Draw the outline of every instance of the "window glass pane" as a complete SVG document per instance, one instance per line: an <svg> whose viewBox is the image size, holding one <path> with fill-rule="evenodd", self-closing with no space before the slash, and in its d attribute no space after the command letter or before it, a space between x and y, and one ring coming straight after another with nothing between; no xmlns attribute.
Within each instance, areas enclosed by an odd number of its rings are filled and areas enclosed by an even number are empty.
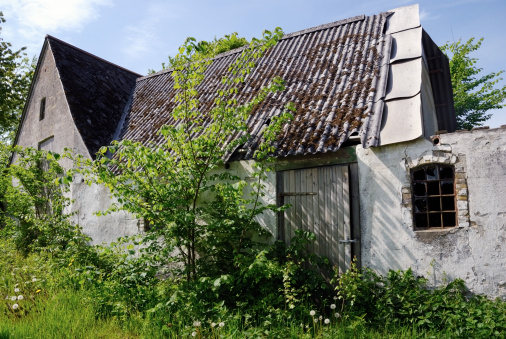
<svg viewBox="0 0 506 339"><path fill-rule="evenodd" d="M414 180L425 180L425 172L423 168L420 169L416 170L415 169L413 176Z"/></svg>
<svg viewBox="0 0 506 339"><path fill-rule="evenodd" d="M427 180L437 180L438 178L438 174L437 167L433 166L435 167L427 167L426 170Z"/></svg>
<svg viewBox="0 0 506 339"><path fill-rule="evenodd" d="M437 214L429 214L429 227L441 227L441 214L439 213L435 213Z"/></svg>
<svg viewBox="0 0 506 339"><path fill-rule="evenodd" d="M428 201L429 202L428 205L429 211L441 211L440 200L440 198L438 197L434 198L429 198Z"/></svg>
<svg viewBox="0 0 506 339"><path fill-rule="evenodd" d="M443 225L446 227L456 226L456 222L455 213L443 213Z"/></svg>
<svg viewBox="0 0 506 339"><path fill-rule="evenodd" d="M428 223L427 214L415 214L415 223L416 227L428 227Z"/></svg>
<svg viewBox="0 0 506 339"><path fill-rule="evenodd" d="M426 212L427 210L427 199L425 198L419 198L415 199L415 211L418 212Z"/></svg>
<svg viewBox="0 0 506 339"><path fill-rule="evenodd" d="M441 194L454 194L454 187L453 180L447 180L443 181L442 179L441 184Z"/></svg>
<svg viewBox="0 0 506 339"><path fill-rule="evenodd" d="M453 177L453 168L444 166L446 167L440 167L440 178L443 179L452 179Z"/></svg>
<svg viewBox="0 0 506 339"><path fill-rule="evenodd" d="M438 195L440 194L439 187L440 186L439 181L434 181L432 182L427 182L427 185L428 195Z"/></svg>
<svg viewBox="0 0 506 339"><path fill-rule="evenodd" d="M451 197L442 197L442 207L443 211L454 211L455 209L455 199L452 195Z"/></svg>
<svg viewBox="0 0 506 339"><path fill-rule="evenodd" d="M425 196L426 194L426 187L425 183L416 183L413 185L414 195L417 196Z"/></svg>

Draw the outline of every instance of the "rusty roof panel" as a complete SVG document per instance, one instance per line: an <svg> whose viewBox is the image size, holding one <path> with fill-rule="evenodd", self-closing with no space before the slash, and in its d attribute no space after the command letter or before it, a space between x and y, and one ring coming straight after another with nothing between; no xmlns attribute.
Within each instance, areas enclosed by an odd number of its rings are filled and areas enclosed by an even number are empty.
<svg viewBox="0 0 506 339"><path fill-rule="evenodd" d="M287 35L262 58L255 69L247 78L239 96L239 102L247 100L275 76L281 76L285 81L286 89L281 93L269 95L265 101L255 109L248 121L249 133L254 137L243 147L247 149L246 158L250 158L261 136L262 129L272 116L276 116L288 101L296 105L293 122L285 127L277 142L277 155L282 156L336 151L352 133L359 133L364 147L377 145L388 73L391 38L383 33L388 13L376 15L338 22ZM170 70L141 78L137 81L129 114L123 127L122 138L159 144L164 140L156 133L162 125L176 123L170 114L175 106L173 82ZM203 111L212 108L215 90L221 86L221 76L243 49L239 49L219 55L209 68L199 94Z"/></svg>
<svg viewBox="0 0 506 339"><path fill-rule="evenodd" d="M93 158L100 147L111 143L116 128L121 118L124 109L135 85L136 79L141 76L97 57L51 36L47 36L46 39L52 51L72 116L85 144Z"/></svg>

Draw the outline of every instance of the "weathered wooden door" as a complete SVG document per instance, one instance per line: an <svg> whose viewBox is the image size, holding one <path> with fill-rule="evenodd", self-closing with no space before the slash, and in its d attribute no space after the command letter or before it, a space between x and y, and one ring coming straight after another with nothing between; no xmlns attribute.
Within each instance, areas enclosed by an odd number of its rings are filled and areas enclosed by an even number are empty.
<svg viewBox="0 0 506 339"><path fill-rule="evenodd" d="M281 203L290 204L290 208L282 213L280 223L280 236L288 245L297 228L312 232L316 235L316 241L308 248L316 254L328 257L332 264L338 266L340 272L344 272L350 267L351 259L351 245L353 241L351 237L350 200L349 168L347 164L314 168L291 170L280 172L279 178L278 191Z"/></svg>

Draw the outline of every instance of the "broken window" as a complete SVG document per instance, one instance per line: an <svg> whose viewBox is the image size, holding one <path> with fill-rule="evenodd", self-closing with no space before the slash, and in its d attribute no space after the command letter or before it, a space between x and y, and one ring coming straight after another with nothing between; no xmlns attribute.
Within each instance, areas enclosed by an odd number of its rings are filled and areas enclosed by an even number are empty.
<svg viewBox="0 0 506 339"><path fill-rule="evenodd" d="M457 226L457 216L454 173L454 167L449 165L439 164L431 164L422 166L412 169L411 173L414 225L416 230L439 228L453 227Z"/></svg>

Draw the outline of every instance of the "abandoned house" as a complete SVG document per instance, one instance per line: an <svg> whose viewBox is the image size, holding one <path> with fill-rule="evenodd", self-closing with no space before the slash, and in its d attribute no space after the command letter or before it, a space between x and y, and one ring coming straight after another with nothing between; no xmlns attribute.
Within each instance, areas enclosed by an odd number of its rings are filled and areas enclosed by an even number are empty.
<svg viewBox="0 0 506 339"><path fill-rule="evenodd" d="M448 60L420 25L418 4L370 16L362 15L285 35L262 59L246 82L252 88L264 85L274 76L280 75L286 82L286 90L256 108L248 123L253 138L261 137L262 126L287 102L293 102L297 108L292 123L285 127L283 139L277 145L275 170L267 180L268 193L263 199L268 203L288 203L293 206L279 215L266 214L258 221L277 238L288 241L297 228L314 232L317 237L312 250L328 257L344 271L356 255L359 264L383 273L390 269L412 269L435 285L460 276L473 292L496 296L506 296L506 157L506 128L455 131L456 127ZM60 152L65 146L91 158L103 146L114 140L159 141L157 131L163 124L171 124L174 92L171 71L163 71L143 77L52 37L46 36L15 144ZM111 201L106 187L86 185L78 180L71 187L76 222L98 243L139 232L139 222L123 211L98 218L93 212L106 209ZM246 178L250 172L255 143L251 142L238 149L229 160L228 170ZM210 87L242 50L236 49L219 55L212 63L205 85Z"/></svg>

